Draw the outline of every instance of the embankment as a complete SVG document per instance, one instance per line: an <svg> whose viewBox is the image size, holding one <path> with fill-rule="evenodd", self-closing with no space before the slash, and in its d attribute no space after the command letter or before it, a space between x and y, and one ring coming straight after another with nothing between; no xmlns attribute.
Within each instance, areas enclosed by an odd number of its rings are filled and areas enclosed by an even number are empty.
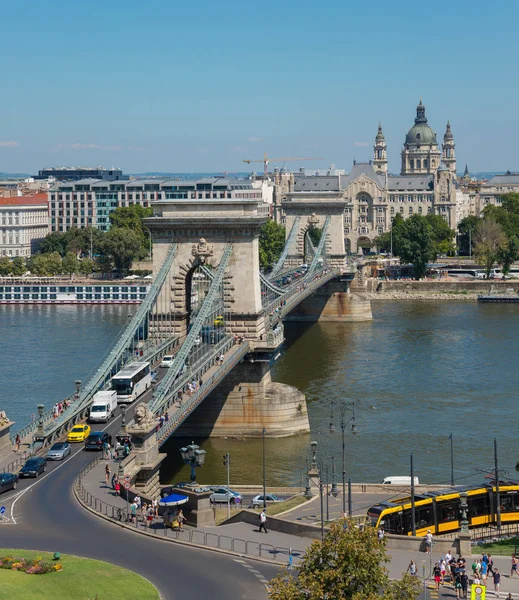
<svg viewBox="0 0 519 600"><path fill-rule="evenodd" d="M476 301L479 294L498 293L504 293L512 289L515 293L519 293L519 280L510 280L506 281L492 280L463 281L455 280L425 280L421 281L405 280L384 281L376 279L367 279L367 289L370 299L381 300L397 299L402 300L413 300L417 299L432 300L463 300Z"/></svg>

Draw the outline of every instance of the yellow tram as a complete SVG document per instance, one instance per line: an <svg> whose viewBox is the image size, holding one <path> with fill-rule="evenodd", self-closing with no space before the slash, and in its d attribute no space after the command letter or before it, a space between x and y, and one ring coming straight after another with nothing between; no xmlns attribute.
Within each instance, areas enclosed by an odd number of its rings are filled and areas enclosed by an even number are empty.
<svg viewBox="0 0 519 600"><path fill-rule="evenodd" d="M496 524L497 520L497 495L495 486L481 486L476 486L415 494L415 523L417 536L424 536L430 528L432 534L441 534L460 530L460 492L466 492L468 496L468 515L469 527L473 527ZM388 533L403 535L412 535L411 496L398 498L393 501L386 501L371 507L367 514L368 522L375 527L384 529ZM519 485L512 483L505 483L499 486L500 510L502 523L519 522Z"/></svg>

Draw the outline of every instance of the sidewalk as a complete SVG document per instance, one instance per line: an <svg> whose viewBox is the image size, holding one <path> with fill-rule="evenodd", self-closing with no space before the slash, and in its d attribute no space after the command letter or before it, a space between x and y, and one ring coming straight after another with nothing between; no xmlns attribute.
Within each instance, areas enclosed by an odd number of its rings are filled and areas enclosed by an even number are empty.
<svg viewBox="0 0 519 600"><path fill-rule="evenodd" d="M281 566L289 561L287 549L292 548L294 552L294 566L300 560L300 556L314 540L269 530L269 534L259 533L257 526L244 523L234 523L220 526L195 528L185 527L184 532L174 534L176 539L200 543L217 548L216 538L220 536L220 548L231 550L233 543L235 552L245 552L246 547L249 555L269 557L274 554ZM434 550L431 554L401 550L389 550L390 560L387 566L391 578L400 578L406 571L412 558L417 564L419 577L429 579L434 563L440 559L442 555ZM105 484L105 464L110 464L111 474L118 472L118 463L114 461L102 461L82 478L83 487L93 496L124 511L127 505L124 499L116 496L114 491ZM505 556L493 556L495 564L502 574L501 585L501 597L505 598L508 593L512 592L514 598L519 598L519 577L513 579L509 578L510 568L510 558ZM158 518L150 532L163 536L162 518ZM495 596L493 583L488 579L488 596ZM452 584L446 584L443 589L453 590ZM470 557L468 557L468 570L470 571ZM476 546L474 549L477 555L479 551Z"/></svg>

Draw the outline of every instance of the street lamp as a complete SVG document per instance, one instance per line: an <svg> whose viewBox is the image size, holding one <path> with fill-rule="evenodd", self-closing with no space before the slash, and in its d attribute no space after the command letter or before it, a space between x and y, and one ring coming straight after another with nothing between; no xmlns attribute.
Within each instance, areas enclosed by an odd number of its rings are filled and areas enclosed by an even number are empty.
<svg viewBox="0 0 519 600"><path fill-rule="evenodd" d="M265 440L266 430L264 427L262 430L262 444L263 466L263 512L266 508L266 461Z"/></svg>
<svg viewBox="0 0 519 600"><path fill-rule="evenodd" d="M75 400L78 400L80 395L80 390L82 382L82 381L78 379L78 380L75 381L76 392L75 393Z"/></svg>
<svg viewBox="0 0 519 600"><path fill-rule="evenodd" d="M196 485L196 468L204 466L206 451L198 448L200 447L193 442L186 447L180 448L181 457L184 463L190 465L191 472L190 477L191 485Z"/></svg>
<svg viewBox="0 0 519 600"><path fill-rule="evenodd" d="M346 426L351 423L351 434L356 435L358 431L356 423L355 406L355 402L349 402L343 401L339 404L340 408L341 419L340 423L342 442L342 491L343 495L342 500L342 507L343 515L346 515L346 480L345 457L345 436ZM335 431L334 420L334 403L332 400L331 407L331 413L329 431L332 435ZM346 420L347 411L351 408L352 412L352 417L348 420ZM348 513L351 518L351 501L347 502L349 506Z"/></svg>
<svg viewBox="0 0 519 600"><path fill-rule="evenodd" d="M321 519L321 541L324 541L324 502L323 498L324 494L324 483L322 477L323 470L328 474L328 465L324 463L321 458L316 458L314 453L313 458L313 462L315 461L318 473ZM334 456L331 457L332 465L332 486L330 492L328 492L328 478L326 478L327 494L327 520L329 520L328 499L330 493L333 497L337 497L338 491L335 481L335 463ZM312 452L314 452L314 442L312 442Z"/></svg>

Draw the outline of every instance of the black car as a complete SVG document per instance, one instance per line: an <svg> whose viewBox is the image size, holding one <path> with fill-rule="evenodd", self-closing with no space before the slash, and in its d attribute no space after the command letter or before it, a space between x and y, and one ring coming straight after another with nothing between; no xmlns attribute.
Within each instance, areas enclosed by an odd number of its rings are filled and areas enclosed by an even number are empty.
<svg viewBox="0 0 519 600"><path fill-rule="evenodd" d="M11 473L0 473L0 493L13 489L16 489L19 480L18 475Z"/></svg>
<svg viewBox="0 0 519 600"><path fill-rule="evenodd" d="M112 437L107 432L103 432L94 432L89 435L85 441L85 449L87 450L91 449L96 450L102 450L104 443L112 445Z"/></svg>
<svg viewBox="0 0 519 600"><path fill-rule="evenodd" d="M20 477L38 477L42 473L46 472L46 459L39 457L34 457L28 459L20 471L19 474Z"/></svg>

